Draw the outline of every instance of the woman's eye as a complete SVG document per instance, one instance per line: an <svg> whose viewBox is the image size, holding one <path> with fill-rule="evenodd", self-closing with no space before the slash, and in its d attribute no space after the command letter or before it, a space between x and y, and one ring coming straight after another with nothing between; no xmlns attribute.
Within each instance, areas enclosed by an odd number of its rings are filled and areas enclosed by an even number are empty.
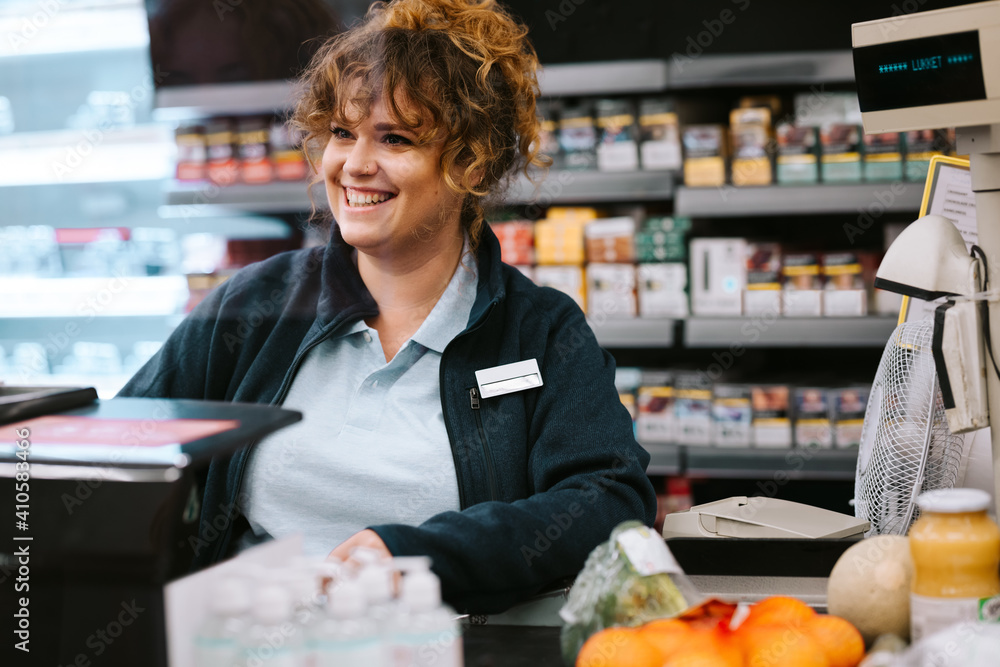
<svg viewBox="0 0 1000 667"><path fill-rule="evenodd" d="M384 140L387 144L392 145L402 145L412 143L407 139L399 135L395 134L389 134L385 136Z"/></svg>
<svg viewBox="0 0 1000 667"><path fill-rule="evenodd" d="M334 126L335 127L331 127L331 134L335 137L341 139L350 139L351 137L350 132L342 128Z"/></svg>

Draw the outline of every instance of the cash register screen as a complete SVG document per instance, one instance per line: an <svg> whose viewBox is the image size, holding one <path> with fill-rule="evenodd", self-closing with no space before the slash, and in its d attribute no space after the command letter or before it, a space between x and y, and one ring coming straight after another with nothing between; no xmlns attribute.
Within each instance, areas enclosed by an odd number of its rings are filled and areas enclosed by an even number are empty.
<svg viewBox="0 0 1000 667"><path fill-rule="evenodd" d="M877 111L961 102L986 99L978 31L971 31L855 48L853 52L860 107L863 112Z"/></svg>

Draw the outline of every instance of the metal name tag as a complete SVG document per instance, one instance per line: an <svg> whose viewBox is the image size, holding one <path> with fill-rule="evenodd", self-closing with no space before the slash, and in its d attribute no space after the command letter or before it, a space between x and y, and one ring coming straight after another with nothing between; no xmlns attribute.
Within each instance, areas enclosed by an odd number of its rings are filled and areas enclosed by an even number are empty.
<svg viewBox="0 0 1000 667"><path fill-rule="evenodd" d="M476 376L480 395L483 399L525 390L542 386L543 382L536 359L527 360L476 371Z"/></svg>

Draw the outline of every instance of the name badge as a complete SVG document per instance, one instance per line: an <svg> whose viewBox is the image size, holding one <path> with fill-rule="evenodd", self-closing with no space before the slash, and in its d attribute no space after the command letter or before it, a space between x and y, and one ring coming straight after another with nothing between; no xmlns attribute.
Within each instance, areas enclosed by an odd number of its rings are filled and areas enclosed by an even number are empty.
<svg viewBox="0 0 1000 667"><path fill-rule="evenodd" d="M476 371L476 375L480 396L484 399L542 386L543 382L536 359L527 360Z"/></svg>

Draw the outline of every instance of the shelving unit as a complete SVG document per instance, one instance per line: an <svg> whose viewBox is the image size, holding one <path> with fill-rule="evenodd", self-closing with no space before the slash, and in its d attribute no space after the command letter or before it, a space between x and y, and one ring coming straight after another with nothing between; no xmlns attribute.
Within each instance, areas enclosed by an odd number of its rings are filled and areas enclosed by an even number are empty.
<svg viewBox="0 0 1000 667"><path fill-rule="evenodd" d="M678 321L669 319L608 319L600 322L588 321L600 345L610 348L644 348L671 347L675 344Z"/></svg>
<svg viewBox="0 0 1000 667"><path fill-rule="evenodd" d="M815 479L834 480L852 480L855 476L857 457L857 449L820 449L802 448L780 449L696 447L684 447L684 472L689 476L740 479L769 479L780 485L789 480Z"/></svg>
<svg viewBox="0 0 1000 667"><path fill-rule="evenodd" d="M896 327L897 317L869 316L868 317L826 318L743 317L727 318L691 317L684 322L683 333L683 343L685 347L694 348L728 347L738 345L748 348L813 347L883 347Z"/></svg>
<svg viewBox="0 0 1000 667"><path fill-rule="evenodd" d="M796 85L803 86L831 83L850 83L854 81L853 57L851 51L790 52L767 54L703 54L695 59L676 54L669 63L668 88L674 90L703 88Z"/></svg>
<svg viewBox="0 0 1000 667"><path fill-rule="evenodd" d="M886 182L879 183L795 185L782 185L751 187L737 187L726 185L715 188L695 188L679 186L676 193L675 213L679 215L710 218L717 217L739 217L808 214L856 214L860 211L870 210L875 217L886 212L915 212L919 210L923 189L923 183Z"/></svg>

